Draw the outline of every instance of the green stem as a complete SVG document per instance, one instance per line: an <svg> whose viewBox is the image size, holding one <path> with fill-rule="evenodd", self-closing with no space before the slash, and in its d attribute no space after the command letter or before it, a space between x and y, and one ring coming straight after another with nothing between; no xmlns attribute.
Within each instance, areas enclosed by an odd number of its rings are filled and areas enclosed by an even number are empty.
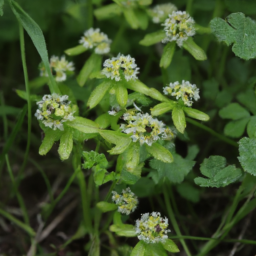
<svg viewBox="0 0 256 256"><path fill-rule="evenodd" d="M164 197L164 198L167 209L168 214L171 222L176 233L180 236L182 236L182 235L177 222L174 215L173 210L171 205L169 196L168 191L166 183L163 189ZM184 249L188 256L192 256L184 240L185 239L180 239L180 241Z"/></svg>
<svg viewBox="0 0 256 256"><path fill-rule="evenodd" d="M4 110L3 112L3 118L4 134L4 139L7 140L8 136L8 123L7 118ZM5 106L4 95L3 97L3 92L0 92L0 94L1 106L3 107Z"/></svg>
<svg viewBox="0 0 256 256"><path fill-rule="evenodd" d="M69 179L66 185L60 194L51 205L49 209L46 214L46 219L48 218L56 205L62 198L66 193L71 185L76 176L80 171L78 168L78 171L77 169Z"/></svg>
<svg viewBox="0 0 256 256"><path fill-rule="evenodd" d="M25 82L26 92L27 101L28 109L28 127L27 138L27 142L24 159L21 167L19 171L18 178L18 182L17 186L19 183L19 178L22 174L27 162L30 147L31 135L31 126L32 112L31 108L30 91L28 75L26 61L25 50L24 31L22 26L19 21L20 44L21 53L22 63L23 69Z"/></svg>
<svg viewBox="0 0 256 256"><path fill-rule="evenodd" d="M34 231L31 227L23 223L19 220L14 217L10 214L2 209L0 209L0 215L4 216L6 218L18 226L25 231L31 236L35 236L35 232Z"/></svg>
<svg viewBox="0 0 256 256"><path fill-rule="evenodd" d="M115 186L117 182L117 180L113 181L113 182L110 188L106 197L104 201L108 202L110 198L112 192L115 187Z"/></svg>
<svg viewBox="0 0 256 256"><path fill-rule="evenodd" d="M8 155L5 155L6 165L7 163L7 169L10 177L13 184L15 195L16 195L20 206L22 211L24 220L27 225L29 226L29 218L27 210L23 199L19 192L17 191L17 187L10 164L9 160Z"/></svg>
<svg viewBox="0 0 256 256"><path fill-rule="evenodd" d="M210 128L194 120L187 117L186 116L186 120L187 122L192 124L206 131L214 136L227 143L233 146L238 147L238 144L234 141L216 132Z"/></svg>
<svg viewBox="0 0 256 256"><path fill-rule="evenodd" d="M186 11L188 13L191 15L192 15L192 10L193 0L187 0Z"/></svg>

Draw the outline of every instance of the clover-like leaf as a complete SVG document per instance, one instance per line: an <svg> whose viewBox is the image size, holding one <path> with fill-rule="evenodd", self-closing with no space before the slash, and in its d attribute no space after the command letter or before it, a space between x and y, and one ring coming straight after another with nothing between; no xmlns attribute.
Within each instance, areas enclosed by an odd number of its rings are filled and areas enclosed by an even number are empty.
<svg viewBox="0 0 256 256"><path fill-rule="evenodd" d="M236 56L248 60L256 57L256 43L255 45L256 37L256 25L255 21L248 17L247 17L242 13L233 13L226 17L226 19L224 20L220 18L215 18L210 22L210 26L214 34L215 34L219 41L224 41L228 46L233 44L232 49Z"/></svg>
<svg viewBox="0 0 256 256"><path fill-rule="evenodd" d="M224 119L228 119L237 120L241 118L248 117L250 116L249 112L239 104L237 103L232 103L227 106L223 108L219 111L219 115Z"/></svg>
<svg viewBox="0 0 256 256"><path fill-rule="evenodd" d="M235 165L231 165L225 166L227 165L226 160L224 157L220 156L210 156L209 158L204 160L200 167L200 170L202 174L209 178L204 178L198 177L194 180L196 184L202 187L224 187L236 181L241 177L243 173L242 173L241 169L235 167Z"/></svg>
<svg viewBox="0 0 256 256"><path fill-rule="evenodd" d="M94 151L89 151L91 152L84 151L82 155L83 156L85 163L84 161L83 168L85 169L89 169L96 165L101 166L99 167L106 168L108 166L108 162L104 154L100 154Z"/></svg>
<svg viewBox="0 0 256 256"><path fill-rule="evenodd" d="M239 155L238 159L242 166L245 172L247 172L255 176L256 176L256 168L255 170L256 162L256 138L251 138L243 137L239 142L239 151L240 157Z"/></svg>

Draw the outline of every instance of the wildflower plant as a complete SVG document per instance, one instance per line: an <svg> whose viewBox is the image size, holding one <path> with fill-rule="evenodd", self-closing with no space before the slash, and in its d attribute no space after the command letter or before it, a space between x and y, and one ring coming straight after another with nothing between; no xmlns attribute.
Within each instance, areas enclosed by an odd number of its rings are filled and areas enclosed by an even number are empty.
<svg viewBox="0 0 256 256"><path fill-rule="evenodd" d="M6 103L0 92L0 111L3 118L4 138L2 145L3 151L0 155L0 175L11 175L0 180L10 180L21 209L21 219L15 218L4 204L0 210L1 224L9 237L9 220L13 223L13 228L21 229L28 234L29 239L25 239L20 254L35 255L47 249L37 248L37 243L46 239L51 230L45 224L60 211L64 219L72 209L74 225L77 229L58 249L58 253L70 254L68 244L83 237L82 255L87 254L94 256L116 255L147 256L167 256L168 252L175 253L181 251L187 255L205 256L226 237L233 226L255 208L256 158L256 106L254 68L232 55L227 46L234 44L232 50L237 56L246 60L256 57L255 37L256 23L241 12L229 15L226 19L214 18L208 28L206 22L209 13L204 13L204 8L210 11L211 4L198 8L198 3L192 4L175 1L180 9L170 2L151 7L152 0L116 0L106 5L101 1L93 1L87 5L80 3L61 4L61 8L53 8L65 14L61 20L65 26L60 26L60 31L55 31L56 37L62 35L63 39L58 48L72 47L69 42L74 37L78 45L63 51L69 56L77 56L72 63L64 57L53 56L49 59L46 45L52 44L45 39L42 31L53 31L46 23L43 29L13 0L8 0L8 5L19 23L20 48L26 90L16 90L18 96L28 103L22 108ZM199 207L190 208L190 204L199 202L201 192L207 197L207 188L223 188L233 183L228 193L237 193L225 211L225 217L212 237L212 230L205 229L213 239L192 248L190 240L185 241L176 216L180 217L176 200L190 202L183 210L194 220ZM41 205L32 210L38 213L39 229L33 214L28 216L25 202L19 192L19 183L26 181L29 171L24 172L28 164L41 172L49 194ZM26 62L24 28L42 59L35 79L28 81L33 72L31 59L29 71ZM225 6L218 0L212 10L214 16L238 7L230 0L225 0ZM25 152L14 147L24 119L28 127L27 136L21 136L17 141L27 143ZM24 159L15 178L8 155L14 155L15 162ZM206 35L212 32L222 44L217 47L213 36ZM119 245L119 236L134 238L121 241L126 244ZM217 147L212 149L209 145L215 143L214 137L218 142ZM253 15L255 8L243 8ZM18 116L17 124L14 117L9 123L9 115ZM0 1L0 15L3 15L3 2ZM39 147L39 156L30 150ZM231 163L232 159L240 163L238 167ZM241 183L240 188L236 190L234 182ZM210 134L209 144L202 144L209 140L204 131ZM236 160L232 158L238 150L239 156ZM197 169L201 171L200 178L195 175ZM10 40L10 32L2 37ZM110 246L105 246L105 238L108 238ZM5 162L8 172L2 172ZM47 164L53 158L53 167ZM226 156L219 156L219 152L225 152ZM227 148L222 146L219 141L227 144ZM159 31L148 34L158 27ZM7 66L10 74L12 65ZM242 76L237 70L244 70ZM136 220L136 213L142 216ZM31 51L26 51L29 59ZM183 220L186 226L186 218L178 218ZM205 124L210 118L214 121ZM240 139L238 143L231 138ZM247 132L248 137L241 138ZM158 44L151 48L144 47ZM24 248L31 248L25 253ZM47 161L41 160L43 155Z"/></svg>

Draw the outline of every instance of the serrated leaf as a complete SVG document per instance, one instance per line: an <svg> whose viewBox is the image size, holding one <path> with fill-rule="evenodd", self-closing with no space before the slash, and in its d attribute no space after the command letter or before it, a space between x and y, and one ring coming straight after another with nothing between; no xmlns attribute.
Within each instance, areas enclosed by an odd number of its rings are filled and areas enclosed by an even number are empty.
<svg viewBox="0 0 256 256"><path fill-rule="evenodd" d="M247 17L242 13L233 13L226 17L226 19L224 20L220 18L215 18L210 22L210 26L213 32L219 41L224 41L228 46L233 44L232 49L236 56L248 60L256 57L256 47L255 43L256 39L256 26L255 21L248 17Z"/></svg>
<svg viewBox="0 0 256 256"><path fill-rule="evenodd" d="M146 149L148 152L150 154L156 159L161 161L165 163L169 163L173 162L173 158L172 154L169 150L157 143L153 143L151 146L145 145Z"/></svg>
<svg viewBox="0 0 256 256"><path fill-rule="evenodd" d="M252 116L249 122L248 121L247 130L248 136L251 138L256 138L256 116Z"/></svg>
<svg viewBox="0 0 256 256"><path fill-rule="evenodd" d="M65 129L64 133L61 135L59 149L58 147L58 152L62 161L68 159L72 151L73 147L73 138L72 133L69 129Z"/></svg>
<svg viewBox="0 0 256 256"><path fill-rule="evenodd" d="M235 167L235 165L230 165L226 167L226 160L224 157L220 156L211 156L207 159L204 159L204 160L200 167L201 173L207 177L208 177L208 179L199 177L194 180L196 184L202 187L224 187L236 181L242 176L242 172L241 169Z"/></svg>
<svg viewBox="0 0 256 256"><path fill-rule="evenodd" d="M151 114L154 116L158 116L163 114L173 109L175 105L175 102L164 102L159 104L158 104L154 106L151 110Z"/></svg>
<svg viewBox="0 0 256 256"><path fill-rule="evenodd" d="M108 162L104 154L100 154L94 151L86 152L88 151L83 151L82 155L85 161L83 165L82 165L84 169L91 169L92 167L97 165L101 167L102 168L107 168L108 164Z"/></svg>
<svg viewBox="0 0 256 256"><path fill-rule="evenodd" d="M138 43L145 46L149 46L157 43L162 41L166 36L165 31L163 30L159 30L159 31L149 34L148 34Z"/></svg>
<svg viewBox="0 0 256 256"><path fill-rule="evenodd" d="M172 113L172 118L175 126L180 133L184 133L184 131L186 127L186 122L185 115L183 109L179 106L178 105L174 107Z"/></svg>
<svg viewBox="0 0 256 256"><path fill-rule="evenodd" d="M108 142L116 145L115 147L108 151L111 154L120 154L124 152L126 148L130 145L131 141L131 139L128 135L120 133L120 132L104 130L100 130L102 131L99 131L100 135Z"/></svg>
<svg viewBox="0 0 256 256"><path fill-rule="evenodd" d="M145 245L143 241L139 241L133 249L131 255L129 256L144 256L145 248L146 245Z"/></svg>
<svg viewBox="0 0 256 256"><path fill-rule="evenodd" d="M196 60L203 61L207 59L207 58L206 54L202 48L197 45L191 37L189 37L183 44L183 48L187 50Z"/></svg>
<svg viewBox="0 0 256 256"><path fill-rule="evenodd" d="M236 138L238 138L242 136L245 130L247 124L250 119L250 117L249 117L241 119L232 121L228 123L227 124L224 128L224 134L231 137Z"/></svg>
<svg viewBox="0 0 256 256"><path fill-rule="evenodd" d="M177 154L173 154L174 161L171 163L164 163L160 161L156 160L151 160L150 163L151 168L156 169L158 172L158 181L163 178L165 177L169 179L171 183L181 183L184 179L184 178L192 169L196 162L186 159L182 158L181 156Z"/></svg>
<svg viewBox="0 0 256 256"><path fill-rule="evenodd" d="M166 250L170 252L175 253L180 251L176 244L170 239L167 239L166 241L162 243L162 244L165 249Z"/></svg>
<svg viewBox="0 0 256 256"><path fill-rule="evenodd" d="M111 86L111 82L107 81L104 81L104 82L97 86L93 91L90 96L88 100L87 105L90 108L95 108L93 107L97 106Z"/></svg>
<svg viewBox="0 0 256 256"><path fill-rule="evenodd" d="M72 121L65 122L65 125L72 128L76 129L84 133L90 133L88 134L94 133L98 133L99 131L99 125L94 122L88 119L81 117L74 117L76 118Z"/></svg>
<svg viewBox="0 0 256 256"><path fill-rule="evenodd" d="M86 48L82 45L78 45L78 46L71 48L68 49L64 51L67 55L72 56L78 55L86 51L88 49Z"/></svg>
<svg viewBox="0 0 256 256"><path fill-rule="evenodd" d="M104 212L114 211L112 210L117 210L118 208L118 206L116 204L112 203L110 203L102 201L103 202L100 202L96 204L97 208L99 208L102 212L106 213Z"/></svg>
<svg viewBox="0 0 256 256"><path fill-rule="evenodd" d="M101 69L102 57L101 55L94 53L91 54L91 55L85 63L77 77L77 81L78 83L81 87L84 86L87 80L92 72L98 71Z"/></svg>
<svg viewBox="0 0 256 256"><path fill-rule="evenodd" d="M230 119L237 120L245 117L249 117L250 115L248 111L239 104L237 103L232 103L227 106L221 109L219 112L220 117L224 118L225 119Z"/></svg>
<svg viewBox="0 0 256 256"><path fill-rule="evenodd" d="M239 151L240 157L239 155L238 159L242 166L245 172L247 172L255 176L256 176L256 167L255 169L256 163L256 138L251 138L243 137L239 142Z"/></svg>
<svg viewBox="0 0 256 256"><path fill-rule="evenodd" d="M173 56L175 51L176 43L175 41L171 42L170 42L166 44L163 50L163 51L160 62L160 67L162 67L166 69L171 63Z"/></svg>
<svg viewBox="0 0 256 256"><path fill-rule="evenodd" d="M54 143L54 142L59 140L62 134L62 132L61 131L49 129L45 134L45 136L42 143L39 148L39 154L42 155L46 155L52 147Z"/></svg>
<svg viewBox="0 0 256 256"><path fill-rule="evenodd" d="M208 115L203 112L200 111L196 109L185 107L183 109L184 111L188 116L198 120L205 121L207 121L211 118Z"/></svg>

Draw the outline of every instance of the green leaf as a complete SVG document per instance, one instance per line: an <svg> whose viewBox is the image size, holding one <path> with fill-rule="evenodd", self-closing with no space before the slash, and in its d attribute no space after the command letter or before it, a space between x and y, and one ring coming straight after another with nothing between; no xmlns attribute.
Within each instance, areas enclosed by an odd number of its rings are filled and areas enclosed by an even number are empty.
<svg viewBox="0 0 256 256"><path fill-rule="evenodd" d="M126 170L131 173L135 175L140 176L140 173L137 173L138 169L135 168L139 165L140 157L140 146L139 142L134 142L136 143L131 143L124 153L124 159Z"/></svg>
<svg viewBox="0 0 256 256"><path fill-rule="evenodd" d="M149 34L148 34L138 43L145 46L149 46L157 43L162 41L166 36L165 31L163 30L159 30L159 31Z"/></svg>
<svg viewBox="0 0 256 256"><path fill-rule="evenodd" d="M88 119L81 117L77 117L77 115L73 121L68 121L64 124L67 126L76 129L81 132L90 134L91 133L98 133L99 131L99 125L94 122Z"/></svg>
<svg viewBox="0 0 256 256"><path fill-rule="evenodd" d="M97 86L93 91L90 96L88 100L87 105L89 108L93 108L98 105L98 104L102 99L106 93L110 88L111 86L111 82L107 81L104 81L104 82Z"/></svg>
<svg viewBox="0 0 256 256"><path fill-rule="evenodd" d="M155 183L150 178L146 177L141 177L135 184L131 186L131 190L139 197L141 198L143 197L147 197L153 194L154 192Z"/></svg>
<svg viewBox="0 0 256 256"><path fill-rule="evenodd" d="M215 101L216 98L218 93L219 93L219 85L217 81L213 78L212 79L204 81L203 84L203 95L205 99L208 99L212 101Z"/></svg>
<svg viewBox="0 0 256 256"><path fill-rule="evenodd" d="M167 254L164 249L163 245L161 243L157 243L153 244L150 243L146 245L146 250L144 254L144 256L167 256Z"/></svg>
<svg viewBox="0 0 256 256"><path fill-rule="evenodd" d="M92 53L90 57L87 60L81 70L77 77L77 81L78 83L81 87L84 86L87 80L92 72L98 71L101 69L102 57L102 56L95 53Z"/></svg>
<svg viewBox="0 0 256 256"><path fill-rule="evenodd" d="M129 256L144 256L145 248L146 246L143 241L139 241L133 249L131 255Z"/></svg>
<svg viewBox="0 0 256 256"><path fill-rule="evenodd" d="M86 49L83 45L78 45L78 46L71 48L68 49L64 51L67 55L72 56L78 55L86 51L87 51L87 47Z"/></svg>
<svg viewBox="0 0 256 256"><path fill-rule="evenodd" d="M144 10L140 9L137 9L134 11L136 16L138 25L141 29L145 30L148 26L148 16L146 12Z"/></svg>
<svg viewBox="0 0 256 256"><path fill-rule="evenodd" d="M249 117L250 115L248 111L239 104L237 103L232 103L227 106L221 109L219 112L220 117L222 117L224 119L230 119L237 120L245 117Z"/></svg>
<svg viewBox="0 0 256 256"><path fill-rule="evenodd" d="M175 41L171 42L170 42L165 45L162 56L160 62L160 67L164 68L166 69L171 63L175 50L176 45Z"/></svg>
<svg viewBox="0 0 256 256"><path fill-rule="evenodd" d="M124 85L122 84L118 84L116 87L116 98L119 105L123 108L126 106L128 99L128 92Z"/></svg>
<svg viewBox="0 0 256 256"><path fill-rule="evenodd" d="M113 17L117 15L121 15L122 11L122 8L118 5L114 3L99 8L94 10L94 14L97 19L100 20L108 19Z"/></svg>
<svg viewBox="0 0 256 256"><path fill-rule="evenodd" d="M126 20L130 26L134 29L138 29L140 25L136 15L135 14L135 13L132 8L123 8L123 12Z"/></svg>
<svg viewBox="0 0 256 256"><path fill-rule="evenodd" d="M203 61L207 59L207 58L206 54L202 48L197 45L191 37L189 37L183 44L183 48L187 50L196 60Z"/></svg>
<svg viewBox="0 0 256 256"><path fill-rule="evenodd" d="M73 148L73 137L72 132L68 129L67 128L61 136L60 139L60 145L58 150L59 156L60 154L60 158L63 162L63 160L67 160L69 157Z"/></svg>
<svg viewBox="0 0 256 256"><path fill-rule="evenodd" d="M27 92L22 90L15 90L18 96L23 99L26 100L27 100ZM30 100L33 101L40 101L41 99L41 97L36 95L31 95L30 93Z"/></svg>
<svg viewBox="0 0 256 256"><path fill-rule="evenodd" d="M121 226L111 225L109 229L110 229L110 231L114 232L118 235L121 236L130 237L134 237L136 236L135 227L132 225L124 224Z"/></svg>
<svg viewBox="0 0 256 256"><path fill-rule="evenodd" d="M180 251L176 244L170 239L168 239L163 243L162 244L165 249L166 250L170 252L175 253Z"/></svg>
<svg viewBox="0 0 256 256"><path fill-rule="evenodd" d="M0 0L0 16L3 16L3 12L4 0Z"/></svg>
<svg viewBox="0 0 256 256"><path fill-rule="evenodd" d="M200 190L197 188L193 186L189 183L185 181L186 182L184 182L180 184L176 185L177 192L179 193L181 197L185 198L185 199L194 203L195 203L199 202L200 198Z"/></svg>
<svg viewBox="0 0 256 256"><path fill-rule="evenodd" d="M251 138L243 137L239 142L239 151L240 157L239 155L238 159L245 172L247 172L255 176L256 176L256 167L255 169L256 163L256 138Z"/></svg>
<svg viewBox="0 0 256 256"><path fill-rule="evenodd" d="M46 155L52 147L54 143L54 142L59 140L63 132L56 130L57 131L50 129L45 133L45 136L41 145L40 144L39 153L41 155Z"/></svg>
<svg viewBox="0 0 256 256"><path fill-rule="evenodd" d="M104 139L110 143L115 144L116 146L110 150L108 152L111 154L120 154L125 151L125 149L129 146L131 142L131 138L128 135L120 133L120 132L104 130L101 130L99 133Z"/></svg>
<svg viewBox="0 0 256 256"><path fill-rule="evenodd" d="M95 120L95 123L97 123L101 129L105 129L110 126L111 117L110 117L108 113L105 113L101 115Z"/></svg>
<svg viewBox="0 0 256 256"><path fill-rule="evenodd" d="M164 102L154 106L151 110L151 114L154 116L158 116L163 114L173 109L176 103L174 102Z"/></svg>
<svg viewBox="0 0 256 256"><path fill-rule="evenodd" d="M141 93L135 92L128 94L128 103L131 102L136 102L137 104L141 104L143 106L147 106L151 105L153 101L148 97ZM131 104L132 106L132 103Z"/></svg>
<svg viewBox="0 0 256 256"><path fill-rule="evenodd" d="M102 212L106 213L104 212L114 211L112 210L117 210L118 208L119 207L115 204L102 201L103 202L100 202L96 204L97 208L99 208Z"/></svg>
<svg viewBox="0 0 256 256"><path fill-rule="evenodd" d="M82 166L84 169L90 169L94 166L97 165L103 168L107 168L108 164L108 162L104 154L100 154L94 151L86 152L88 151L83 151L82 155L83 157L85 162L84 163Z"/></svg>
<svg viewBox="0 0 256 256"><path fill-rule="evenodd" d="M206 114L196 109L185 107L183 109L184 111L188 116L198 120L204 121L208 121L210 117Z"/></svg>
<svg viewBox="0 0 256 256"><path fill-rule="evenodd" d="M29 87L32 89L36 89L40 88L44 85L47 84L48 80L48 77L38 77L30 81L29 82Z"/></svg>
<svg viewBox="0 0 256 256"><path fill-rule="evenodd" d="M129 172L124 169L123 169L121 173L121 178L124 183L131 185L135 184L140 178L140 177Z"/></svg>
<svg viewBox="0 0 256 256"><path fill-rule="evenodd" d="M150 163L151 168L156 169L158 172L158 181L163 178L165 177L169 179L171 183L181 183L184 179L184 178L192 169L196 162L186 159L182 158L180 155L176 154L173 155L174 161L171 163L164 163L160 161L156 160L151 160Z"/></svg>
<svg viewBox="0 0 256 256"><path fill-rule="evenodd" d="M146 150L156 159L161 161L165 163L169 163L173 162L173 157L170 151L164 147L157 143L153 143L152 146L144 145L146 146Z"/></svg>
<svg viewBox="0 0 256 256"><path fill-rule="evenodd" d="M248 89L248 90L237 95L237 97L238 101L242 104L251 112L255 115L256 115L256 97L254 91L252 89Z"/></svg>
<svg viewBox="0 0 256 256"><path fill-rule="evenodd" d="M9 115L16 115L20 113L22 109L10 106L6 106L6 105L4 106L0 106L0 116Z"/></svg>
<svg viewBox="0 0 256 256"><path fill-rule="evenodd" d="M249 117L241 119L232 121L228 123L227 124L224 128L224 134L231 137L236 138L238 138L242 136L245 130L246 126L250 119Z"/></svg>
<svg viewBox="0 0 256 256"><path fill-rule="evenodd" d="M14 1L9 2L13 12L18 20L19 20L24 28L27 32L30 37L40 56L46 68L47 73L49 77L50 82L49 86L51 91L51 93L60 93L54 78L51 72L46 45L44 37L42 32L40 28L30 16L21 8L19 4Z"/></svg>
<svg viewBox="0 0 256 256"><path fill-rule="evenodd" d="M207 159L204 159L203 163L201 164L200 169L201 173L208 178L204 178L198 177L194 180L196 184L202 187L224 187L236 181L241 177L243 173L242 173L241 169L237 168L233 165L226 166L226 160L224 157L220 156L211 156Z"/></svg>
<svg viewBox="0 0 256 256"><path fill-rule="evenodd" d="M219 41L224 41L228 46L233 44L232 49L235 55L246 60L248 60L256 57L256 47L255 43L256 39L256 26L255 21L248 17L246 18L243 13L233 13L226 17L226 19L224 20L220 18L215 18L210 22L210 26L213 32Z"/></svg>
<svg viewBox="0 0 256 256"><path fill-rule="evenodd" d="M251 138L256 138L256 116L252 116L249 122L248 121L247 130L248 136Z"/></svg>
<svg viewBox="0 0 256 256"><path fill-rule="evenodd" d="M152 4L152 0L138 0L139 5L144 6L151 5Z"/></svg>
<svg viewBox="0 0 256 256"><path fill-rule="evenodd" d="M172 114L172 118L175 126L180 133L184 133L184 131L186 127L186 122L185 115L183 110L180 106L176 105L173 109Z"/></svg>

